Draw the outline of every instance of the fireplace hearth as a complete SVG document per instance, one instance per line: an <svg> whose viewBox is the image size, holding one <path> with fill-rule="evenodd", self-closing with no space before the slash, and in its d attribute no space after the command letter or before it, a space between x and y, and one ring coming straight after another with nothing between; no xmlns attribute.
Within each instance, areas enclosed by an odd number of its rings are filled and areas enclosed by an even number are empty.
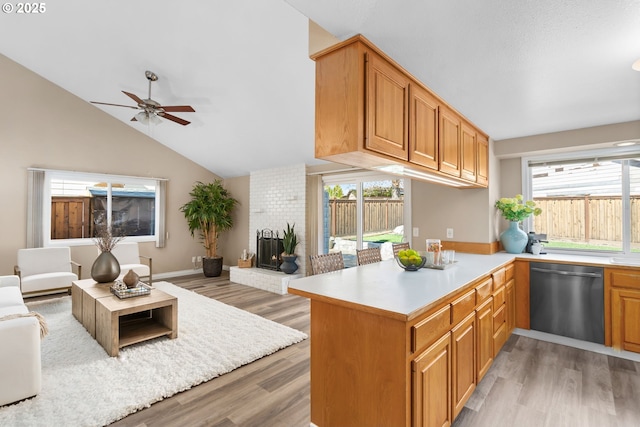
<svg viewBox="0 0 640 427"><path fill-rule="evenodd" d="M262 230L257 230L256 261L256 267L270 270L279 271L282 260L280 254L284 251L283 240L279 237L279 233L270 229L264 229Z"/></svg>

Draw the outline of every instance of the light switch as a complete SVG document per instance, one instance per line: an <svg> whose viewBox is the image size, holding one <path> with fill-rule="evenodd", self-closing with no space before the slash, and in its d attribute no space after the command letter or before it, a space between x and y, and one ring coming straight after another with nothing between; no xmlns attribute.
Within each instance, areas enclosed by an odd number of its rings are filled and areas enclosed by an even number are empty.
<svg viewBox="0 0 640 427"><path fill-rule="evenodd" d="M453 228L447 228L446 231L446 237L448 238L452 238L454 237Z"/></svg>
<svg viewBox="0 0 640 427"><path fill-rule="evenodd" d="M413 227L412 233L413 231L413 237L419 237L419 228L417 227Z"/></svg>

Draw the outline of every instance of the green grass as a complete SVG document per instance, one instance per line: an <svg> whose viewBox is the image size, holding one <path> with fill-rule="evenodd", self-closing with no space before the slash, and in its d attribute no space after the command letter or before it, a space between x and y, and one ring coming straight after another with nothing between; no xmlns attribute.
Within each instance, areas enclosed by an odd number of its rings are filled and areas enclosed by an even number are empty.
<svg viewBox="0 0 640 427"><path fill-rule="evenodd" d="M544 244L544 247L549 248L575 249L585 249L605 251L620 251L623 249L619 247L618 248L604 245L594 245L582 243L568 242L550 242Z"/></svg>
<svg viewBox="0 0 640 427"><path fill-rule="evenodd" d="M378 242L384 242L401 243L403 236L399 234L387 233L383 234L368 235L363 237L363 241Z"/></svg>

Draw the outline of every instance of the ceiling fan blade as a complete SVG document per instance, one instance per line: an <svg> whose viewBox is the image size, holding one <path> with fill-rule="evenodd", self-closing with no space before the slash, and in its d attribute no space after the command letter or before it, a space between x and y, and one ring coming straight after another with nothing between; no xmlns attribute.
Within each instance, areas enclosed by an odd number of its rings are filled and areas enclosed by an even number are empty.
<svg viewBox="0 0 640 427"><path fill-rule="evenodd" d="M125 105L119 104L108 103L100 102L90 101L91 103L96 104L114 106L125 107L129 108L138 109L138 107L136 106Z"/></svg>
<svg viewBox="0 0 640 427"><path fill-rule="evenodd" d="M144 104L143 100L134 94L124 91L122 91L124 94L128 96L132 99L138 104Z"/></svg>
<svg viewBox="0 0 640 427"><path fill-rule="evenodd" d="M163 106L159 107L161 108L165 111L170 112L195 112L195 110L190 106L188 106L184 105L186 106Z"/></svg>
<svg viewBox="0 0 640 427"><path fill-rule="evenodd" d="M169 120L173 121L182 125L187 125L191 123L178 117L168 114L164 113L160 113L159 116Z"/></svg>

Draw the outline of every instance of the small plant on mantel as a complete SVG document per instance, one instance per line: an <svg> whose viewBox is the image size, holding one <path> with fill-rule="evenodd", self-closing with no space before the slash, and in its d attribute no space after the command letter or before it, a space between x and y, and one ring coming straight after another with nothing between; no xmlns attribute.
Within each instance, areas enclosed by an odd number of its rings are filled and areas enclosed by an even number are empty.
<svg viewBox="0 0 640 427"><path fill-rule="evenodd" d="M283 246L284 250L283 255L294 255L296 248L298 244L297 236L294 229L296 225L291 226L287 222L287 229L283 231Z"/></svg>

